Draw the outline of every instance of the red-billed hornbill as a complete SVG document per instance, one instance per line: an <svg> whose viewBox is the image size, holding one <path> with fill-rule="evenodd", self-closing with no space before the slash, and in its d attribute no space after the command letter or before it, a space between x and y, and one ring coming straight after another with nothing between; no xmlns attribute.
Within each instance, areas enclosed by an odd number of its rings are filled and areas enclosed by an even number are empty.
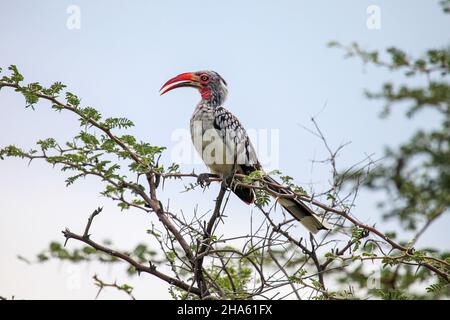
<svg viewBox="0 0 450 320"><path fill-rule="evenodd" d="M161 95L173 89L183 87L190 87L198 89L202 98L196 107L190 122L191 136L196 149L212 174L202 174L200 180L206 179L206 177L217 176L225 180L237 173L248 175L255 170L262 170L255 151L244 128L239 121L233 114L223 107L227 94L227 85L224 79L217 73L213 71L200 71L180 74L166 82L161 89ZM287 198L279 197L278 201L284 209L305 226L310 232L315 233L322 229L328 230L332 227L328 222L319 217L307 206L297 198ZM249 204L254 202L255 196L254 190L239 185L230 188L241 200ZM293 192L281 187L274 179L267 175L263 178L271 189L277 193L293 195Z"/></svg>

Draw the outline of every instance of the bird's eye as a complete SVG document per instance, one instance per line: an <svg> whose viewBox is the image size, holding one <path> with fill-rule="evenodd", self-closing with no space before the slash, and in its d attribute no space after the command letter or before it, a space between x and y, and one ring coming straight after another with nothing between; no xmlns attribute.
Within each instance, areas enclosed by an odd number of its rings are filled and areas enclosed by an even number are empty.
<svg viewBox="0 0 450 320"><path fill-rule="evenodd" d="M210 79L209 78L207 75L203 75L200 77L201 81L206 82Z"/></svg>

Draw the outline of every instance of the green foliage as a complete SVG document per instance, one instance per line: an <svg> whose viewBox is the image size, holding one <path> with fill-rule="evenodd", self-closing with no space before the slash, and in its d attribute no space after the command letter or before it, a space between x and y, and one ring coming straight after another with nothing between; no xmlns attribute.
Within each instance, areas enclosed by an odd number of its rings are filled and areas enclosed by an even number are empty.
<svg viewBox="0 0 450 320"><path fill-rule="evenodd" d="M394 233L382 237L384 241L375 241L365 228L343 226L338 230L348 234L347 243L336 241L336 246L320 253L315 251L320 243L311 237L309 244L302 238L280 242L277 236L271 239L275 244L271 254L249 241L241 253L230 247L223 248L228 257L222 256L219 249L214 258L205 255L204 274L221 288L211 287L212 293L223 292L228 299L248 298L249 288L259 281L252 263L255 262L267 271L274 267L273 256L281 261L288 281L285 285L298 284L315 292L313 299L356 298L354 287L370 296L384 299L445 298L450 296L448 282L422 265L428 264L440 272L448 274L445 262L450 262L448 252L432 248L410 251L385 248L389 239L397 238ZM418 58L412 58L402 49L395 47L388 48L384 53L364 50L355 42L347 48L334 41L330 46L345 49L347 57L359 57L367 64L371 64L404 74L405 84L399 85L388 82L377 92L367 91L366 98L385 101L383 116L387 116L401 105L408 106L406 113L407 118L419 117L422 110L430 110L438 115L439 121L432 129L420 129L407 141L399 146L387 148L385 161L369 174L363 185L369 190L384 191L392 198L382 203L386 219L396 220L416 234L414 238L401 244L408 248L412 247L428 224L448 212L450 200L450 105L450 88L448 79L450 68L450 49L430 49ZM39 83L22 84L24 79L15 66L9 66L10 75L1 77L0 88L8 85L24 96L27 107L34 107L41 99L50 101L53 109L59 112L72 112L78 119L81 131L72 139L62 144L52 137L36 141L36 148L28 151L13 145L0 148L0 158L17 157L30 160L41 159L69 174L66 180L67 187L87 176L97 177L105 183L101 194L115 201L122 211L136 206L148 213L154 201L148 200L148 193L141 181L148 180L157 185L164 174L179 173L179 167L176 163L166 167L158 163L165 147L155 146L125 132L135 125L131 120L121 117L105 117L92 106L83 106L78 96L65 90L66 86L57 81L47 88ZM195 283L189 259L177 245L179 241L169 232L152 230L147 230L161 246L162 258L146 244L138 244L133 250L123 252L142 264L170 266L175 278L190 283ZM39 263L54 259L77 263L91 261L115 263L118 259L87 246L70 250L58 242L53 242L35 257ZM191 224L179 231L193 239L187 246L195 253L200 249L205 226L199 224L198 231ZM379 265L380 288L367 290L369 273L364 264L365 260ZM305 190L294 184L294 178L273 170L272 175L279 175L284 185L305 196ZM329 292L321 279L322 271L324 275L335 274L338 290ZM169 290L174 299L193 299L198 297L172 285ZM268 191L257 190L255 203L259 206L267 206L270 198ZM264 172L256 171L242 179L242 183L251 184L264 179ZM128 285L106 284L98 280L99 287L113 286L131 295L132 287ZM216 249L222 238L214 234L209 236L211 248ZM332 203L339 201L337 193L328 191L323 194ZM350 177L359 178L362 172L350 172ZM178 227L181 218L174 215L173 220ZM269 280L275 286L282 282L275 278ZM138 272L130 266L127 272L132 275ZM444 10L448 9L449 1L442 1ZM273 229L279 231L286 227L280 225ZM422 76L426 81L411 81ZM194 189L197 184L191 184L186 189ZM322 269L329 264L334 264L328 270ZM55 99L62 95L64 103Z"/></svg>
<svg viewBox="0 0 450 320"><path fill-rule="evenodd" d="M22 93L25 98L26 102L26 107L33 107L39 100L37 93L41 91L43 87L38 84L40 83L30 83L30 84L22 89Z"/></svg>
<svg viewBox="0 0 450 320"><path fill-rule="evenodd" d="M53 241L49 244L48 248L38 253L33 261L32 261L19 255L19 259L28 263L43 263L53 259L54 260L60 260L73 263L92 262L96 261L104 263L116 263L121 261L118 258L96 250L90 246L86 245L72 250L65 248L63 244L57 241ZM139 243L129 252L124 252L128 255L140 263L144 263L145 264L151 261L156 265L163 263L165 260L159 260L157 256L157 252L147 246L149 245L143 243ZM134 267L128 267L127 272L131 275L136 275L137 273ZM103 240L104 245L111 246L112 244L110 240Z"/></svg>
<svg viewBox="0 0 450 320"><path fill-rule="evenodd" d="M249 265L249 262L245 259L240 259L236 260L230 259L225 267L226 271L223 270L224 266L221 265L217 266L212 265L207 272L215 279L217 284L219 284L221 289L226 293L226 297L230 299L235 299L244 298L247 296L246 291L247 286L252 278L252 270Z"/></svg>
<svg viewBox="0 0 450 320"><path fill-rule="evenodd" d="M442 7L443 11L446 13L450 13L450 0L442 0L439 2Z"/></svg>
<svg viewBox="0 0 450 320"><path fill-rule="evenodd" d="M406 229L416 234L412 240L407 242L406 246L414 245L431 224L440 217L449 213L450 197L450 88L449 80L450 70L450 48L432 49L428 50L419 58L410 57L405 51L395 47L388 48L384 55L376 51L363 50L356 42L346 47L334 41L328 45L345 50L345 57L359 57L364 63L386 68L391 71L400 72L404 75L404 84L396 85L390 82L385 83L378 92L366 91L366 98L384 101L384 109L380 116L387 117L393 110L406 107L406 118L420 117L422 111L434 112L437 121L428 129L419 129L406 141L397 146L386 147L385 156L382 162L365 177L363 187L377 192L384 191L388 198L378 204L383 211L385 219L397 221ZM386 256L382 261L383 268L381 281L382 288L372 293L383 299L431 298L450 297L447 281L439 277L434 284L428 284L436 279L428 270L399 263L403 261L416 262L419 266L425 263L433 263L429 256L444 260L447 254L437 249L417 250L411 255L400 257L392 255ZM366 273L363 267L355 269L344 281L351 279L364 288ZM417 292L414 287L420 282L428 285L426 292ZM364 173L355 170L351 173L352 179L360 179ZM440 268L445 275L450 271L441 264L433 264L436 268ZM355 227L352 231L352 239L358 238L359 230ZM449 1L442 1L443 9L448 12ZM357 251L360 247L362 242L356 241L353 250ZM370 258L374 252L369 251L362 256ZM397 236L392 233L391 238Z"/></svg>
<svg viewBox="0 0 450 320"><path fill-rule="evenodd" d="M66 87L65 85L59 82L55 82L48 88L42 88L42 93L45 95L50 96L55 98L58 97L59 93Z"/></svg>
<svg viewBox="0 0 450 320"><path fill-rule="evenodd" d="M86 126L90 124L92 120L93 121L98 122L101 118L101 114L95 109L92 107L86 107L84 108L80 108L79 112L80 112L82 117L79 119L80 123L80 126Z"/></svg>
<svg viewBox="0 0 450 320"><path fill-rule="evenodd" d="M440 296L441 294L446 292L446 295L448 295L450 291L450 287L449 283L446 282L441 279L438 279L440 280L436 283L429 285L426 289L427 292L436 296Z"/></svg>
<svg viewBox="0 0 450 320"><path fill-rule="evenodd" d="M117 128L122 129L122 128L127 129L134 126L134 124L131 120L124 118L106 118L102 125L108 128L109 129Z"/></svg>
<svg viewBox="0 0 450 320"><path fill-rule="evenodd" d="M384 300L408 300L411 298L406 295L400 290L397 290L393 289L391 290L377 290L375 293Z"/></svg>
<svg viewBox="0 0 450 320"><path fill-rule="evenodd" d="M271 197L269 193L267 191L263 190L259 190L255 192L255 204L259 206L263 207L267 206L270 202Z"/></svg>
<svg viewBox="0 0 450 320"><path fill-rule="evenodd" d="M306 191L300 186L297 185L293 183L294 179L293 177L285 175L286 176L280 176L281 180L282 180L283 184L292 189L295 193L306 196L308 195Z"/></svg>
<svg viewBox="0 0 450 320"><path fill-rule="evenodd" d="M256 181L263 178L265 175L265 173L261 170L255 170L248 175L243 178L242 181L245 184L251 184Z"/></svg>
<svg viewBox="0 0 450 320"><path fill-rule="evenodd" d="M46 138L48 139L40 140L35 144L39 145L42 151L46 151L50 149L55 148L57 145L56 140L53 138Z"/></svg>
<svg viewBox="0 0 450 320"><path fill-rule="evenodd" d="M13 145L10 145L0 149L0 158L2 161L5 157L14 157L25 158L29 153L25 152L21 149ZM35 150L32 150L30 153L35 153Z"/></svg>
<svg viewBox="0 0 450 320"><path fill-rule="evenodd" d="M352 238L351 240L354 244L353 249L354 252L358 250L361 244L361 239L366 237L368 236L368 232L364 229L353 226L351 230L351 234Z"/></svg>
<svg viewBox="0 0 450 320"><path fill-rule="evenodd" d="M77 263L87 261L98 261L111 263L118 262L118 259L104 253L98 252L90 246L84 246L78 249L69 250L64 247L62 243L54 241L49 244L49 247L36 255L36 262L40 263L45 262L51 259L63 260L64 261L69 261L73 263ZM23 260L28 261L30 260L20 257Z"/></svg>
<svg viewBox="0 0 450 320"><path fill-rule="evenodd" d="M80 100L76 95L70 92L66 92L66 102L72 106L74 107L78 107L81 101Z"/></svg>
<svg viewBox="0 0 450 320"><path fill-rule="evenodd" d="M112 133L114 129L125 130L135 126L131 120L121 117L109 117L102 121L102 116L99 111L90 106L81 106L81 99L73 93L65 92L66 104L54 99L62 94L66 86L59 82L55 82L47 88L36 82L25 85L21 85L23 78L15 65L9 67L11 75L2 77L2 83L16 85L16 91L20 92L25 98L27 106L32 106L37 103L40 97L50 101L54 110L59 111L68 111L76 114L79 118L79 123L83 130L70 141L63 144L58 143L55 138L49 138L37 141L38 150L26 151L13 145L7 146L0 149L0 159L7 157L14 157L25 158L31 161L35 159L42 159L55 166L59 166L62 172L71 172L72 174L66 178L66 185L70 186L83 177L90 176L96 176L107 182L106 189L100 193L118 202L118 206L123 210L130 208L132 204L138 206L144 206L142 199L132 198L126 201L125 196L127 189L136 195L144 187L136 183L129 183L125 180L129 177L121 172L122 165L113 158L129 162L124 164L129 169L129 173L139 175L151 172L164 173L166 169L156 162L166 148L153 145L147 142L137 140L134 136L127 134L119 136ZM173 163L168 169L168 173L174 173L179 167ZM130 186L125 188L124 184Z"/></svg>
<svg viewBox="0 0 450 320"><path fill-rule="evenodd" d="M140 243L134 248L130 254L130 256L134 257L138 262L146 264L150 261L152 261L159 264L160 262L156 259L157 253L157 252L150 248L145 244L144 243ZM134 267L130 266L127 270L127 272L131 275L133 275L137 273Z"/></svg>
<svg viewBox="0 0 450 320"><path fill-rule="evenodd" d="M389 194L393 195L393 208L384 215L388 218L395 219L399 218L402 223L410 230L416 230L420 222L434 219L447 211L450 200L450 151L450 86L446 79L431 81L423 88L411 88L407 85L403 85L397 91L392 84L385 84L381 93L367 93L368 97L372 99L382 99L386 101L385 116L389 111L392 105L405 102L413 102L407 112L407 116L412 117L420 110L427 109L434 110L440 119L440 124L427 131L419 130L406 142L395 148L390 147L386 148L386 164L380 166L370 174L366 183L367 187L374 190L384 190ZM450 63L448 52L441 54L447 58L446 63Z"/></svg>
<svg viewBox="0 0 450 320"><path fill-rule="evenodd" d="M1 81L12 84L18 84L25 79L24 78L20 73L15 65L10 65L8 68L9 71L11 71L11 76L3 76L1 79Z"/></svg>

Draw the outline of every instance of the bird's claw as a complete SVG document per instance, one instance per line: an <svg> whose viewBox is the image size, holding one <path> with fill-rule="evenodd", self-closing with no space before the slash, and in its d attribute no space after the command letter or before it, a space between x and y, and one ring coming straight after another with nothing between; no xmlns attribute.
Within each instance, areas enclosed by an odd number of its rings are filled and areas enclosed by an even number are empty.
<svg viewBox="0 0 450 320"><path fill-rule="evenodd" d="M198 185L199 185L203 188L207 187L209 186L211 182L210 183L210 178L209 174L205 173L201 173L203 174L199 174L197 180Z"/></svg>

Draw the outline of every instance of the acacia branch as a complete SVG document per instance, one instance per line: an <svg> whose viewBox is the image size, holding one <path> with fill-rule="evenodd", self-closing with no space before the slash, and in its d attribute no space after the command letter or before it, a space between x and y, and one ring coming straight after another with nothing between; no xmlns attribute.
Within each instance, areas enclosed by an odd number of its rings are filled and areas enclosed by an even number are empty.
<svg viewBox="0 0 450 320"><path fill-rule="evenodd" d="M104 288L109 287L117 289L117 290L125 292L132 300L136 300L133 294L132 293L133 288L129 286L125 285L118 285L117 282L111 283L107 283L102 280L97 276L99 275L95 275L93 276L94 282L94 284L99 287L99 289L96 296L96 300L98 298L101 292Z"/></svg>
<svg viewBox="0 0 450 320"><path fill-rule="evenodd" d="M149 266L146 266L138 262L126 254L100 244L90 239L89 235L86 234L86 231L89 231L95 212L90 216L87 225L85 229L85 233L81 235L72 232L67 228L62 232L66 240L66 244L69 239L74 239L82 242L88 245L97 250L125 261L134 267L139 273L142 272L150 274L157 277L171 285L176 286L188 292L201 296L201 292L197 287L193 287L182 281L178 279L169 276L157 270L155 265L149 260Z"/></svg>
<svg viewBox="0 0 450 320"><path fill-rule="evenodd" d="M203 239L202 239L200 247L196 255L195 263L194 268L194 274L198 284L202 293L202 297L210 295L207 285L203 276L203 267L204 257L206 253L210 247L212 232L218 218L219 218L222 204L227 188L225 182L222 182L220 190L216 200L215 207L213 212L204 231Z"/></svg>
<svg viewBox="0 0 450 320"><path fill-rule="evenodd" d="M281 294L281 299L293 294L300 300L300 289L312 289L311 295L321 293L327 298L334 299L333 293L328 293L325 287L324 273L344 268L328 268L337 256L344 262L356 259L361 261L380 260L424 267L448 281L449 262L434 257L415 255L414 242L406 246L389 238L386 234L372 226L360 222L349 213L353 203L349 206L343 205L353 192L355 198L359 184L345 197L339 196L344 179L338 175L336 167L336 156L345 145L341 145L336 151L332 150L314 119L312 119L318 136L323 142L331 158L320 162L330 162L333 170L333 178L330 189L317 197L329 194L333 196L329 204L318 201L316 197L293 191L298 189L291 183L286 186L266 181L261 178L235 174L230 185L240 185L258 191L263 191L277 198L294 198L307 202L331 215L337 231L327 232L318 242L311 234L309 243L301 238L297 241L289 232L292 220L275 223L266 210L261 205L256 206L262 211L266 218L257 231L246 236L230 238L216 237L215 231L228 199L224 201L227 185L221 178L211 179L211 182L221 182L221 188L216 200L212 214L206 222L203 218L208 212L200 216L194 211L193 221L187 221L182 212L182 218L164 208L157 195L157 189L161 178L170 179L199 178L196 173L161 172L158 161L156 165L132 143L126 142L110 131L113 127L91 118L74 102L62 103L54 96L43 94L43 90L35 93L36 97L50 101L60 109L65 109L81 117L88 125L100 130L120 148L114 147L114 151L107 150L107 153L116 155L139 166L136 183L125 181L125 176L107 176L105 169L97 169L95 164L64 159L62 153L74 151L99 158L98 148L76 148L63 149L58 145L53 150L61 152L61 158L49 157L42 147L42 155L36 155L32 152L19 154L24 158L33 159L45 159L50 163L63 165L63 169L77 170L80 176L95 175L116 188L119 192L108 197L129 206L155 213L167 233L163 239L157 239L176 276L172 277L156 270L156 266L150 261L148 266L132 258L128 255L92 241L89 232L95 216L101 212L103 208L99 208L90 215L83 235L76 234L67 229L63 233L66 239L76 239L99 251L127 262L139 272L149 273L178 288L203 299L212 298L214 293L220 298L227 298L227 293L221 285L220 281L227 277L233 294L237 297L266 297L269 291L292 287L292 291L286 294ZM227 265L233 259L249 262L259 275L260 284L249 289L238 290L239 281L230 271ZM342 249L330 250L334 257L321 260L318 253L331 243L337 243L341 240L327 238L342 230L346 231L349 224L365 231L358 236L351 235L351 238ZM375 243L383 256L369 257L354 255L344 257L345 253L371 233L384 241L369 239ZM290 278L289 264L294 260L296 267L312 269L313 273L298 279L297 286ZM24 94L28 102L27 94L34 94L32 90L17 83L8 83L0 81L0 87L11 87ZM206 259L212 260L212 268L216 267L214 260L218 258L221 264L219 272L215 275L204 267ZM241 250L229 249L228 244L232 240L249 238ZM285 256L283 250L277 253L273 248L278 245L285 250L286 245L292 250L291 256ZM145 191L144 187L138 183L140 175L145 175L150 190ZM130 192L138 198L137 204L124 198L124 192ZM107 284L99 281L100 292L103 287L116 287L117 283ZM264 269L265 260L268 255L273 263ZM430 219L417 236L426 230L433 219ZM293 257L299 250L303 256L297 260ZM191 279L183 281L183 273L191 275ZM303 280L310 278L314 281L312 286ZM385 254L381 244L389 248L389 253ZM262 228L265 235L261 237L257 234ZM259 265L254 255L261 256ZM224 252L232 253L225 258ZM278 270L273 272L274 265ZM255 245L254 239L259 239Z"/></svg>

